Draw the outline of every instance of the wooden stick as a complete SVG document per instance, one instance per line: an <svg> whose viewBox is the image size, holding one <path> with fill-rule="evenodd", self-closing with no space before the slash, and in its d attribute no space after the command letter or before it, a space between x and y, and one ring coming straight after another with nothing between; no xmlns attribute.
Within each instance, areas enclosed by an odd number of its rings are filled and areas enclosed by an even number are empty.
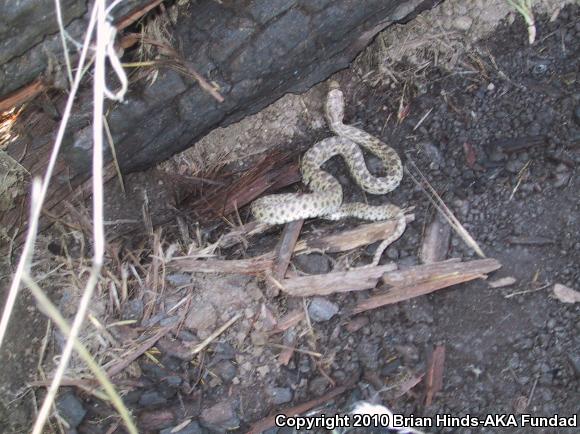
<svg viewBox="0 0 580 434"><path fill-rule="evenodd" d="M326 274L296 277L280 281L281 289L289 295L303 297L315 295L327 295L339 292L344 292L357 291L374 288L384 273L392 271L397 268L395 264L380 265L382 266L361 268L340 272L334 272Z"/></svg>

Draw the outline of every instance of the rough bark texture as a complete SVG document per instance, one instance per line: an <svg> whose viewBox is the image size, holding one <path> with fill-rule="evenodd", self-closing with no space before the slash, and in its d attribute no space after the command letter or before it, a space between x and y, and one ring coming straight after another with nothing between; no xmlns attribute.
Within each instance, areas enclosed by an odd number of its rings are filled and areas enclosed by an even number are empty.
<svg viewBox="0 0 580 434"><path fill-rule="evenodd" d="M230 1L199 0L188 3L179 9L177 21L171 29L175 47L182 57L208 80L218 85L225 99L221 104L200 87L196 81L170 69L162 69L153 85L142 79L132 84L125 103L110 108L108 120L115 142L118 160L124 173L143 169L187 148L213 128L226 125L258 111L288 92L302 92L336 71L346 67L380 30L395 22L406 21L425 8L432 6L435 0L265 0ZM35 27L30 36L18 44L9 42L17 35L7 19L0 21L0 35L10 37L1 47L2 73L0 77L0 95L15 89L14 83L23 84L19 77L31 82L46 67L47 59L47 43L56 54L59 42L51 0L36 1L35 11L45 25ZM81 94L58 167L50 209L89 176L91 154L90 111L92 107L90 89L85 89ZM45 122L32 138L14 141L7 150L32 174L42 173L46 162L46 156L54 136L54 125ZM86 12L84 2L68 0L64 7L71 34L79 36L86 18L74 19ZM11 2L0 2L0 16L6 17L5 11L11 10L23 20L24 9L18 14ZM132 7L141 7L152 1L133 1L116 15L120 20ZM15 219L3 217L4 224L14 225ZM34 1L19 2L22 8L30 7ZM56 102L57 114L53 116L56 125L60 103ZM48 35L41 44L35 45L44 35Z"/></svg>

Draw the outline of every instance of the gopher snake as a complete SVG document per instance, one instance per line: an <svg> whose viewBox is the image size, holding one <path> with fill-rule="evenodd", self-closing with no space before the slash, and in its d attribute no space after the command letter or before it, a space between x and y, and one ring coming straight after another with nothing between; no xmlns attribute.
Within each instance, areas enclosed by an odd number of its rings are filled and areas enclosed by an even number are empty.
<svg viewBox="0 0 580 434"><path fill-rule="evenodd" d="M250 207L257 220L269 224L281 224L300 219L319 217L331 220L336 220L351 217L374 221L396 219L397 223L394 233L384 240L378 248L371 265L377 265L383 252L388 246L402 235L406 226L405 216L399 207L391 204L373 206L362 203L353 203L343 204L343 194L341 185L333 176L321 169L321 165L335 155L341 155L347 163L350 173L360 187L371 194L385 194L394 190L400 183L403 173L402 163L396 151L375 137L355 127L343 124L344 106L344 95L336 86L331 86L325 106L325 113L330 129L337 135L318 142L305 153L301 166L303 181L313 193L294 193L265 196L254 201ZM382 177L375 177L367 170L362 151L358 145L362 146L377 156L382 161L386 175Z"/></svg>

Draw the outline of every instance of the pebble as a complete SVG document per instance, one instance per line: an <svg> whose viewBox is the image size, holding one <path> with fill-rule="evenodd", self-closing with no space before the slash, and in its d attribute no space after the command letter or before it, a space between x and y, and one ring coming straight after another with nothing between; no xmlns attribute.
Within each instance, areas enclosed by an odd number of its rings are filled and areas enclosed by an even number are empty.
<svg viewBox="0 0 580 434"><path fill-rule="evenodd" d="M323 322L329 320L340 311L338 305L322 297L314 297L308 307L308 312L312 320L316 322Z"/></svg>
<svg viewBox="0 0 580 434"><path fill-rule="evenodd" d="M182 273L174 273L167 275L166 279L169 283L175 287L178 287L186 285L191 283L192 279L192 278L190 274Z"/></svg>
<svg viewBox="0 0 580 434"><path fill-rule="evenodd" d="M455 18L453 22L453 27L457 29L457 30L466 31L470 29L473 23L473 19L471 17L467 16L460 16L456 18Z"/></svg>
<svg viewBox="0 0 580 434"><path fill-rule="evenodd" d="M147 407L160 406L166 403L167 399L157 390L149 391L142 394L139 400L139 405L142 407Z"/></svg>
<svg viewBox="0 0 580 434"><path fill-rule="evenodd" d="M293 398L293 393L290 388L276 387L267 387L267 393L270 399L270 402L275 405L279 405L284 404L290 402Z"/></svg>
<svg viewBox="0 0 580 434"><path fill-rule="evenodd" d="M318 376L313 379L309 382L308 389L310 393L314 396L318 397L323 395L329 385L328 379L322 376Z"/></svg>
<svg viewBox="0 0 580 434"><path fill-rule="evenodd" d="M222 431L234 430L238 428L240 424L240 420L229 401L222 401L202 411L200 417L200 422L206 427L211 430Z"/></svg>
<svg viewBox="0 0 580 434"><path fill-rule="evenodd" d="M133 320L138 321L142 318L144 310L144 304L142 299L134 299L129 301L123 306L122 313L122 320Z"/></svg>
<svg viewBox="0 0 580 434"><path fill-rule="evenodd" d="M190 311L185 320L184 325L186 328L199 331L206 331L213 330L216 324L217 314L213 306L209 304L199 306L195 307Z"/></svg>
<svg viewBox="0 0 580 434"><path fill-rule="evenodd" d="M221 378L221 380L227 383L231 382L235 378L237 374L237 368L232 362L227 360L224 360L219 362L214 366L210 368L214 374Z"/></svg>
<svg viewBox="0 0 580 434"><path fill-rule="evenodd" d="M72 392L68 392L59 396L55 403L61 417L63 417L72 428L76 428L83 420L87 412L82 403Z"/></svg>
<svg viewBox="0 0 580 434"><path fill-rule="evenodd" d="M298 255L294 260L294 262L299 269L308 274L327 274L330 270L330 262L327 256L323 255L319 253L310 253L312 254Z"/></svg>

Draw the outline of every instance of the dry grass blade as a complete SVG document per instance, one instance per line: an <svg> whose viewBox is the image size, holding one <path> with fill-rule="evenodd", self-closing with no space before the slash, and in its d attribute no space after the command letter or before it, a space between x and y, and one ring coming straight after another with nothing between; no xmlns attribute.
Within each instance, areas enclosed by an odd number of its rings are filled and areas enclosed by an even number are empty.
<svg viewBox="0 0 580 434"><path fill-rule="evenodd" d="M205 339L199 344L191 351L191 357L197 354L207 347L214 340L238 320L242 315L240 312L233 317L229 320L222 326Z"/></svg>
<svg viewBox="0 0 580 434"><path fill-rule="evenodd" d="M479 257L485 258L485 255L479 246L447 206L414 162L409 158L408 160L411 166L419 175L420 180L416 178L410 170L407 171L412 180L423 190L430 201L448 222L451 226L466 243L470 247L476 252ZM423 182L427 186L427 190L423 185Z"/></svg>
<svg viewBox="0 0 580 434"><path fill-rule="evenodd" d="M75 349L92 372L105 391L107 396L124 421L129 432L134 433L138 432L132 420L129 412L105 372L97 363L86 348L82 345L76 337L71 335L71 328L66 322L57 308L48 298L39 286L26 273L23 277L23 281L29 288L43 310L59 328L64 335L73 342Z"/></svg>

